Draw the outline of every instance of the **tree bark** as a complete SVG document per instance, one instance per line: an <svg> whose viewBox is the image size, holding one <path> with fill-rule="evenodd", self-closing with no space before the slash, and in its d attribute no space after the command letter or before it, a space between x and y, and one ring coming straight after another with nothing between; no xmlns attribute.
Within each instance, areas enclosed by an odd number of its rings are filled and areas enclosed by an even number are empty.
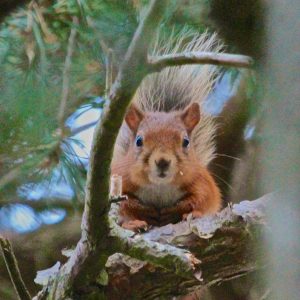
<svg viewBox="0 0 300 300"><path fill-rule="evenodd" d="M118 226L115 222L117 207L115 203L110 211L111 227L111 236L117 234L127 240L129 244L134 240L134 247L130 249L129 255L134 254L135 259L125 254L117 253L111 255L106 263L105 271L98 269L97 275L85 286L85 290L89 292L89 297L101 297L113 299L152 299L163 298L169 299L175 296L181 296L196 291L252 273L262 268L268 263L264 256L257 255L260 251L262 234L266 231L265 221L266 207L270 206L271 196L268 195L254 201L244 201L231 207L229 206L216 215L182 222L158 228L154 228L144 234L135 234ZM195 271L184 270L184 265L168 254L170 246L177 250L176 255L186 257L186 253L192 253L198 263L194 265ZM89 299L87 294L77 294L75 299ZM144 246L140 252L136 245L150 245L149 249Z"/></svg>
<svg viewBox="0 0 300 300"><path fill-rule="evenodd" d="M140 260L118 253L111 256L106 265L109 278L108 284L105 289L105 294L111 299L170 299L174 296L186 295L192 291L201 289L252 273L261 268L267 263L264 257L256 255L261 245L261 236L266 229L265 220L266 207L270 204L271 196L267 195L254 201L245 201L226 208L215 216L210 216L153 229L141 235L143 239L167 245L171 245L188 250L202 262L196 267L197 272L186 277L148 262Z"/></svg>

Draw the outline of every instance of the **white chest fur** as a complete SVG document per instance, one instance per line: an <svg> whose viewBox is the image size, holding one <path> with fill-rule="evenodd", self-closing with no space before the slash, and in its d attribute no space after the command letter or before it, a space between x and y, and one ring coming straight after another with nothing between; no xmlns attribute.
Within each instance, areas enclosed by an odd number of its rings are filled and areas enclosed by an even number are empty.
<svg viewBox="0 0 300 300"><path fill-rule="evenodd" d="M179 199L183 197L185 193L181 190L169 184L160 184L162 185L149 184L149 185L142 187L144 188L139 188L135 193L136 195L142 203L148 205L152 206L152 205L158 208L161 208L171 206L175 204L179 201Z"/></svg>

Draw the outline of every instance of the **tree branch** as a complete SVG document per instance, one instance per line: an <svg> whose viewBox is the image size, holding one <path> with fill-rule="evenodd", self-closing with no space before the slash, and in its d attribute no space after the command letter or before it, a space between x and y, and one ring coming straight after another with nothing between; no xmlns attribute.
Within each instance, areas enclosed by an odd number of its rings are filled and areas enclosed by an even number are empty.
<svg viewBox="0 0 300 300"><path fill-rule="evenodd" d="M257 250L262 247L261 238L266 229L266 211L270 204L271 199L270 194L254 201L245 201L226 208L217 215L197 219L153 229L141 235L140 238L151 242L158 242L163 246L171 246L190 251L202 262L197 266L197 278L191 273L186 276L178 276L172 268L165 268L166 264L163 260L161 267L156 265L153 258L145 260L142 256L139 260L137 255L129 257L122 254L116 254L110 257L106 266L109 277L106 295L113 299L154 299L185 295L191 292L239 277L244 276L264 267L268 263L266 258L256 254ZM113 207L111 213L115 213Z"/></svg>
<svg viewBox="0 0 300 300"><path fill-rule="evenodd" d="M110 175L109 170L114 144L125 113L130 101L143 78L148 73L147 56L149 42L152 38L160 20L161 20L167 0L152 0L149 5L149 9L144 18L140 23L136 31L123 61L116 79L111 89L109 96L110 104L104 108L102 116L95 129L92 148L90 156L90 166L87 177L85 205L82 221L82 237L69 260L62 268L59 274L52 284L48 294L55 299L62 299L71 294L78 293L91 293L91 290L87 291L86 287L104 267L108 257L120 249L118 241L113 237L108 236L110 228L107 215L109 207L109 179Z"/></svg>
<svg viewBox="0 0 300 300"><path fill-rule="evenodd" d="M17 261L14 255L10 242L6 239L1 236L0 237L0 245L2 249L3 257L12 282L14 286L16 292L20 300L29 300L32 298L31 297L24 283L19 270Z"/></svg>
<svg viewBox="0 0 300 300"><path fill-rule="evenodd" d="M182 249L169 245L164 245L155 241L153 241L131 231L124 229L118 225L118 205L112 204L109 216L110 228L111 226L110 236L114 236L119 241L122 253L129 255L133 258L145 261L158 267L161 267L173 272L182 277L190 278L196 271L196 265L200 262L194 257L192 253L184 249Z"/></svg>
<svg viewBox="0 0 300 300"><path fill-rule="evenodd" d="M168 54L156 57L151 55L148 59L148 62L152 71L158 72L167 67L184 65L191 64L209 64L240 68L251 68L254 62L251 57L243 55L230 54L224 53L200 52L184 52L186 53Z"/></svg>
<svg viewBox="0 0 300 300"><path fill-rule="evenodd" d="M155 30L162 16L167 1L151 0L148 12L138 26L115 81L111 89L109 97L110 105L106 106L100 121L96 127L94 135L93 144L90 157L90 168L88 173L86 193L85 209L82 226L83 230L83 238L88 240L92 244L98 244L109 231L109 228L106 215L109 207L108 194L109 188L109 167L111 160L114 144L126 110L129 103L141 81L148 72L147 65L147 55L149 42L154 35Z"/></svg>
<svg viewBox="0 0 300 300"><path fill-rule="evenodd" d="M268 195L254 201L245 201L226 208L217 215L190 220L153 229L143 234L135 234L119 227L116 222L118 216L117 205L112 206L109 216L111 229L110 236L116 237L120 244L119 250L126 254L116 253L110 256L106 263L105 280L103 280L103 270L98 269L93 278L85 287L86 291L91 292L96 282L101 282L102 288L98 287L94 292L104 298L119 299L146 299L169 298L188 294L193 291L199 290L252 273L264 267L268 262L264 256L256 254L261 246L261 238L267 228L266 223L266 209L271 206L271 197ZM192 253L193 262L198 262L196 271L189 257L185 258L187 253ZM98 254L93 255L93 266L102 256ZM88 245L82 244L81 250ZM44 292L50 291L46 286ZM82 291L82 295L87 295Z"/></svg>

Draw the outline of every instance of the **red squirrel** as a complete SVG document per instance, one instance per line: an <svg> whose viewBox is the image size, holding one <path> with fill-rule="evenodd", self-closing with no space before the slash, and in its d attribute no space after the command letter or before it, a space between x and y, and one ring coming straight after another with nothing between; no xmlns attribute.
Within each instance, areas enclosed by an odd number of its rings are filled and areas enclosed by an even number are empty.
<svg viewBox="0 0 300 300"><path fill-rule="evenodd" d="M137 231L150 225L160 226L170 223L175 223L185 218L190 214L195 217L216 213L221 208L221 197L219 189L207 167L214 155L214 141L215 127L211 117L204 114L201 107L205 98L211 89L218 75L215 68L208 66L189 65L180 67L170 67L146 77L137 91L132 103L128 109L116 143L111 166L111 173L122 176L122 193L129 198L121 202L119 213L122 227L132 230ZM170 50L171 40L164 49L160 49L157 54L168 52L175 53L180 50L199 51L220 51L220 46L216 41L215 36L209 37L205 34L192 36L191 42L184 45L182 35L175 42L176 47Z"/></svg>

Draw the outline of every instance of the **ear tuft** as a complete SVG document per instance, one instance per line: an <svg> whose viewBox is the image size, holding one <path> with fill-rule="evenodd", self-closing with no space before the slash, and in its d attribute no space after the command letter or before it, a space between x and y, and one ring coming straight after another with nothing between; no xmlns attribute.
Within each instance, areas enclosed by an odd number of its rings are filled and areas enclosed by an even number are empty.
<svg viewBox="0 0 300 300"><path fill-rule="evenodd" d="M125 120L130 129L135 133L136 133L140 123L144 117L144 114L133 104L132 103L129 107L125 116Z"/></svg>
<svg viewBox="0 0 300 300"><path fill-rule="evenodd" d="M181 119L183 122L189 134L190 133L191 133L200 120L200 108L198 103L191 103L193 104L189 105L181 115Z"/></svg>

